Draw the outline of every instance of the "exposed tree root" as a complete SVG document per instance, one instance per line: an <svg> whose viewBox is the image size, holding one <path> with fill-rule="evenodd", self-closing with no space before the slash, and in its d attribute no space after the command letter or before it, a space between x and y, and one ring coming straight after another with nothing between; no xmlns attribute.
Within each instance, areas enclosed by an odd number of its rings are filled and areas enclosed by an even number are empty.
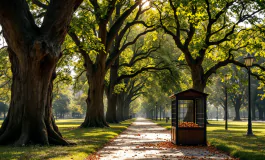
<svg viewBox="0 0 265 160"><path fill-rule="evenodd" d="M99 127L100 128L109 127L109 126L105 120L94 120L92 121L86 120L81 124L80 128L84 128Z"/></svg>

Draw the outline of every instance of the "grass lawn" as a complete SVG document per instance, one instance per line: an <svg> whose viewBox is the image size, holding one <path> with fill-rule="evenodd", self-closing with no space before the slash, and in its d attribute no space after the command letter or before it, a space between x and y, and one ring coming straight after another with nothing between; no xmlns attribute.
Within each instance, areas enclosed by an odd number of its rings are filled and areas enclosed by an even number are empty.
<svg viewBox="0 0 265 160"><path fill-rule="evenodd" d="M253 133L256 135L252 137L243 136L246 134L247 130L247 122L239 122L229 121L228 124L228 131L224 131L224 121L209 121L210 125L207 125L207 139L209 144L214 146L219 149L224 151L230 153L231 156L240 158L242 160L264 160L265 158L265 123L261 123L255 122L251 125L253 125ZM168 129L172 128L171 127L171 120L167 123L164 122L166 121L157 121L158 124Z"/></svg>
<svg viewBox="0 0 265 160"><path fill-rule="evenodd" d="M86 158L90 154L97 151L99 149L105 144L124 130L133 122L133 120L129 120L122 122L119 124L110 124L111 128L95 128L83 129L77 128L83 121L83 119L67 119L65 120L57 120L56 123L60 129L61 132L66 139L72 142L78 143L76 144L78 145L65 147L59 146L42 147L38 146L20 147L14 147L10 146L6 147L0 146L0 160L5 160L17 159L21 160L36 159L46 159L61 160L61 159L68 160L66 159L82 160ZM3 123L0 119L0 125Z"/></svg>

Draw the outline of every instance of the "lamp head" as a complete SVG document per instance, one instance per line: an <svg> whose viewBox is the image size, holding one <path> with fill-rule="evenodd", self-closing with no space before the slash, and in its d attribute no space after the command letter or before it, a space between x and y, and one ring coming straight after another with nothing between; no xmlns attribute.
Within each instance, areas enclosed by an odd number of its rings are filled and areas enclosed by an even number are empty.
<svg viewBox="0 0 265 160"><path fill-rule="evenodd" d="M254 59L254 56L253 56L248 53L246 57L244 58L245 62L245 64L247 67L251 67L253 63Z"/></svg>

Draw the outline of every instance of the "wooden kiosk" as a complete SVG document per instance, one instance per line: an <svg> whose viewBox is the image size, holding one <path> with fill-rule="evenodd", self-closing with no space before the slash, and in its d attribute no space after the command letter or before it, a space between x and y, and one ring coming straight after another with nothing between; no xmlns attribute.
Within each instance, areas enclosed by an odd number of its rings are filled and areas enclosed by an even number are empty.
<svg viewBox="0 0 265 160"><path fill-rule="evenodd" d="M171 142L178 145L206 145L206 121L206 101L208 94L203 93L193 89L191 89L175 94L169 97L172 99L172 116L171 121L172 119L171 136Z"/></svg>

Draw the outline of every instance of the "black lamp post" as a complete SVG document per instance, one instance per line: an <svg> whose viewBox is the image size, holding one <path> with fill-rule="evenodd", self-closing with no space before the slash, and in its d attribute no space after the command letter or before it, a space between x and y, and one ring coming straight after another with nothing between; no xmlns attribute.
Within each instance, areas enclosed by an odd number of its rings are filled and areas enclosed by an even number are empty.
<svg viewBox="0 0 265 160"><path fill-rule="evenodd" d="M252 124L251 120L252 122L251 113L251 86L250 79L251 67L254 60L254 57L248 53L246 57L244 58L246 67L248 68L248 127L247 134L245 135L250 136L254 135L253 134L252 129Z"/></svg>
<svg viewBox="0 0 265 160"><path fill-rule="evenodd" d="M227 86L228 76L226 73L225 78L225 130L229 129L228 128L228 121L227 123L228 118L228 114L227 99Z"/></svg>

